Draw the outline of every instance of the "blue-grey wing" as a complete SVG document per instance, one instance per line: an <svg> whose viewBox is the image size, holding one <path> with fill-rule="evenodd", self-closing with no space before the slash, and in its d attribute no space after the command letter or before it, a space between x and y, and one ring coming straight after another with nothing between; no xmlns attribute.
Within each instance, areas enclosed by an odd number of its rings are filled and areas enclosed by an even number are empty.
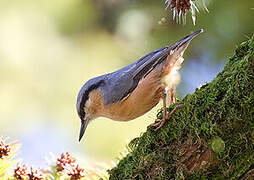
<svg viewBox="0 0 254 180"><path fill-rule="evenodd" d="M148 74L159 64L163 62L167 56L168 52L168 47L165 47L152 52L142 58L134 63L119 70L115 72L105 75L105 82L103 88L101 88L101 92L103 93L104 101L105 104L113 104L120 101L124 98L128 96L137 86L140 80Z"/></svg>
<svg viewBox="0 0 254 180"><path fill-rule="evenodd" d="M197 31L192 34L185 37L179 41L167 47L161 48L150 53L143 57L137 61L115 72L105 75L104 84L103 88L101 88L104 98L104 104L112 104L118 102L130 94L137 86L140 80L150 73L156 66L166 61L166 58L173 53L174 55L176 50L178 54L185 51L185 48L181 48L184 44L186 48L191 40L200 33L204 31L202 30Z"/></svg>

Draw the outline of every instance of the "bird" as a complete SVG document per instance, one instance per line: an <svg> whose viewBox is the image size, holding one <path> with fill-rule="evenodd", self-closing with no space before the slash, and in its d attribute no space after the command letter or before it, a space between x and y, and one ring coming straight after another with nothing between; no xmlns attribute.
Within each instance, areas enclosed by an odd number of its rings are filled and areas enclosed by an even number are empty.
<svg viewBox="0 0 254 180"><path fill-rule="evenodd" d="M184 60L183 55L185 51L194 37L203 32L203 28L197 31L185 37L173 44L153 51L133 63L113 72L90 79L83 85L78 94L76 105L77 112L81 122L81 126L79 136L79 141L81 141L89 123L93 120L99 117L105 117L117 121L129 121L141 116L150 110L159 103L162 98L163 104L163 118L160 120L156 120L155 124L152 125L157 132L164 124L168 120L169 120L176 110L184 106L184 104L179 104L169 113L167 113L166 101L169 91L171 95L170 102L173 103L174 96L173 94L175 86L179 83L179 70Z"/></svg>

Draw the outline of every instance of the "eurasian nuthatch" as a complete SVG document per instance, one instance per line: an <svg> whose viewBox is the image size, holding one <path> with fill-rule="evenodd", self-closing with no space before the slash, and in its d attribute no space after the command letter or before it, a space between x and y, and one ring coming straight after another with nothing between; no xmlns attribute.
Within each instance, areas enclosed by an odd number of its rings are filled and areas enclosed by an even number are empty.
<svg viewBox="0 0 254 180"><path fill-rule="evenodd" d="M76 107L79 116L81 120L81 126L79 140L80 141L90 121L98 117L106 117L118 121L128 121L136 118L151 110L162 98L163 102L163 116L162 120L158 120L153 126L157 127L156 130L160 128L164 124L166 120L170 118L175 111L183 105L178 105L169 115L166 110L166 95L168 91L171 91L171 104L173 100L173 90L179 82L179 73L177 73L184 59L182 57L184 52L193 38L203 31L202 29L194 33L169 46L153 51L135 62L114 72L91 79L84 84L78 95Z"/></svg>

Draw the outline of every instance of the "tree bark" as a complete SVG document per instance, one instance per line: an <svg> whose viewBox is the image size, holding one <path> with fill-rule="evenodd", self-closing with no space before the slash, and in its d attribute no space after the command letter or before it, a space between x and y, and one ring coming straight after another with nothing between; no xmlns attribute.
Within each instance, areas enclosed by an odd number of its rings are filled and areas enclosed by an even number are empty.
<svg viewBox="0 0 254 180"><path fill-rule="evenodd" d="M173 118L164 125L159 131L155 132L152 127L148 127L146 132L139 137L131 141L129 145L130 151L127 156L120 160L116 167L109 170L110 180L119 179L219 179L251 179L254 175L254 91L254 36L239 46L238 46L233 57L229 58L223 70L211 82L204 85L193 93L186 96L180 101L175 104L185 104L185 106L174 114ZM157 118L162 119L162 110L157 114ZM168 110L170 112L176 105L171 105Z"/></svg>

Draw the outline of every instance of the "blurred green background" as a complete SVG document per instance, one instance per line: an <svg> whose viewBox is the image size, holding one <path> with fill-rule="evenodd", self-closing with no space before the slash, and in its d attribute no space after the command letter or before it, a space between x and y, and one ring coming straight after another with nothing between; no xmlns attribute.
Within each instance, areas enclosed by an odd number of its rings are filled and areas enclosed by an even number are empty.
<svg viewBox="0 0 254 180"><path fill-rule="evenodd" d="M213 79L218 72L222 69L226 59L231 56L236 45L245 40L252 35L254 28L254 1L246 0L219 1L213 0L206 1L210 12L206 13L201 7L197 17L196 26L193 26L189 13L186 26L177 24L172 20L171 11L165 10L164 1L144 0L39 0L0 0L0 118L0 135L8 136L13 140L19 140L22 145L19 157L26 163L44 166L45 162L44 158L49 156L49 151L58 155L64 151L69 151L84 161L91 162L99 161L108 162L115 160L124 149L128 141L144 132L147 126L154 121L156 111L160 105L145 115L133 121L123 123L101 118L91 122L82 141L78 142L80 123L75 107L77 95L82 85L90 78L114 71L133 62L153 50L170 44L196 30L203 28L205 32L193 41L185 54L185 61L181 70L182 80L176 92L178 96L183 97L188 93L192 93L200 84ZM160 23L161 18L166 18L166 22Z"/></svg>

